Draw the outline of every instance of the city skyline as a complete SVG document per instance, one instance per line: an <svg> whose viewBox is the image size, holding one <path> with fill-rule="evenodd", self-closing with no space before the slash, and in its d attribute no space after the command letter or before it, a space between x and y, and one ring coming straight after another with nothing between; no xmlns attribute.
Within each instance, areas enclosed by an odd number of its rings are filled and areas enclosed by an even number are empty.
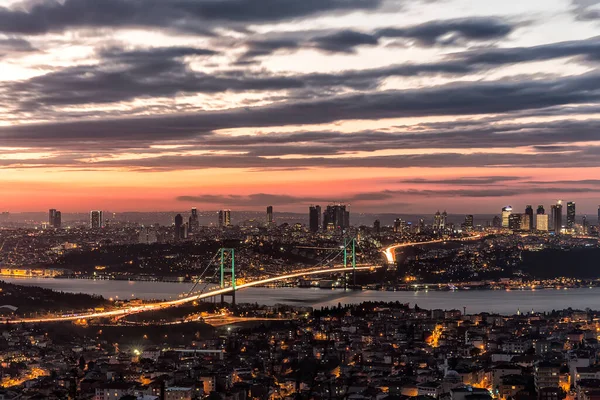
<svg viewBox="0 0 600 400"><path fill-rule="evenodd" d="M496 204L551 204L559 198L576 201L578 209L591 214L600 202L600 129L598 52L600 48L599 2L592 0L545 0L490 2L467 1L329 0L305 3L241 0L162 2L117 0L100 9L88 0L23 2L0 0L0 160L1 210L17 212L58 208L65 212L105 209L117 211L210 208L260 209L271 204L279 210L301 212L307 205L341 200L364 212L421 212L442 207L464 214L495 212Z"/></svg>

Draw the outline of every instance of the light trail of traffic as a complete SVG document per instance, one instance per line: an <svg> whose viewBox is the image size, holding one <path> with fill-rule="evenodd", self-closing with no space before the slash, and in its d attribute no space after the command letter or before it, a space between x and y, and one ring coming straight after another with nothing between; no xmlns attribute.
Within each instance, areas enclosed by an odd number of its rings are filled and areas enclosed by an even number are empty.
<svg viewBox="0 0 600 400"><path fill-rule="evenodd" d="M229 293L233 291L232 286L227 288L217 289L200 294L186 297L179 299L131 307L115 310L82 314L64 315L55 317L29 318L10 320L9 323L39 323L56 322L109 317L122 316L137 313L162 309L177 306L198 300ZM381 267L379 266L357 267L355 269L351 267L343 268L336 268L312 271L305 271L259 280L237 285L237 290L266 284L283 280L291 279L311 275L328 274L342 272L351 272L355 270L372 270Z"/></svg>
<svg viewBox="0 0 600 400"><path fill-rule="evenodd" d="M465 241L481 239L484 236L482 234L456 239L440 239L428 241L420 242L412 242L396 244L390 246L386 248L383 252L389 265L395 263L396 259L395 249L414 246L419 245L423 245L439 243L451 241Z"/></svg>
<svg viewBox="0 0 600 400"><path fill-rule="evenodd" d="M413 242L397 244L390 246L383 251L384 254L388 263L388 264L392 264L396 261L395 254L395 249L404 247L408 247L416 245L423 245L427 244L440 243L446 241L442 239L438 239L440 240L436 240L421 242Z"/></svg>

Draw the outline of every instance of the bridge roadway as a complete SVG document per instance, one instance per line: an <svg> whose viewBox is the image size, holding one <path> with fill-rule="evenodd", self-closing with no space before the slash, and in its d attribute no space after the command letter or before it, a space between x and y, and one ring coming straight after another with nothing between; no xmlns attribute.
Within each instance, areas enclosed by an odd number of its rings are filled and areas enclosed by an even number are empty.
<svg viewBox="0 0 600 400"><path fill-rule="evenodd" d="M115 317L156 310L172 307L203 299L228 293L234 290L231 287L213 290L200 294L184 297L176 300L166 301L123 308L116 310L88 313L63 315L51 317L31 318L16 319L8 321L11 323L39 323L69 321L84 319ZM262 285L283 280L297 278L312 275L319 275L344 272L353 272L353 267L342 268L334 268L305 271L268 278L237 285L236 290ZM357 266L355 270L373 270L382 266Z"/></svg>

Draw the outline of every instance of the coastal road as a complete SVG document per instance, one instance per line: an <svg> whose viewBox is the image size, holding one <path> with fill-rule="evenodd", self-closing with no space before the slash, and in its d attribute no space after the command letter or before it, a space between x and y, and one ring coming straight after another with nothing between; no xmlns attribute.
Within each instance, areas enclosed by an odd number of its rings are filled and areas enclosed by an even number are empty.
<svg viewBox="0 0 600 400"><path fill-rule="evenodd" d="M394 244L386 248L383 252L387 260L388 264L394 264L396 260L396 249L405 247L409 247L419 245L425 245L429 244L442 243L452 241L460 241L458 242L476 240L480 239L484 237L484 235L475 235L467 237L456 239L440 239L428 241L418 242L410 242L404 243Z"/></svg>

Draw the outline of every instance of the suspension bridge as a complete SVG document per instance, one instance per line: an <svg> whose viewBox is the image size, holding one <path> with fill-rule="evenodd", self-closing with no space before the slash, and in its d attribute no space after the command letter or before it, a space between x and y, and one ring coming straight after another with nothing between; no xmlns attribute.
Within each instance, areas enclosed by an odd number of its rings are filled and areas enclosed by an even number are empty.
<svg viewBox="0 0 600 400"><path fill-rule="evenodd" d="M345 238L342 248L329 248L324 250L339 250L335 256L326 258L325 262L315 267L289 273L282 273L278 275L239 284L237 282L235 259L235 248L221 248L214 256L188 293L175 300L163 301L139 305L129 306L113 310L96 312L57 315L41 317L11 319L9 323L40 323L81 320L86 319L119 317L132 314L175 307L196 301L220 296L223 302L225 296L230 296L232 304L235 304L235 292L251 287L266 285L287 280L319 275L344 274L344 286L347 287L349 273L353 273L353 281L356 282L356 272L361 271L373 271L383 266L372 266L356 265L356 252L357 240ZM214 270L213 278L219 275L219 285L206 291L207 285L199 292L193 291L205 276L217 258L220 258L220 266ZM391 245L383 251L388 264L395 262L395 252L398 248L444 242L447 240L434 240L421 242L410 242ZM332 261L343 254L343 266L333 266ZM460 241L476 240L481 239L481 234L469 237L455 240Z"/></svg>
<svg viewBox="0 0 600 400"><path fill-rule="evenodd" d="M356 282L356 271L372 271L382 266L365 266L356 264L356 246L357 242L355 238L349 240L345 238L342 248L331 248L325 250L340 250L335 256L326 258L325 263L312 268L283 274L239 284L236 274L235 255L235 248L221 248L210 261L188 293L175 300L163 301L139 305L129 306L109 311L87 312L40 317L11 319L9 323L40 323L70 321L86 319L120 317L143 312L159 310L178 306L200 300L219 297L223 302L225 296L231 296L231 303L235 305L235 292L250 287L266 285L282 281L310 276L336 274L343 273L345 277L345 286L347 288L348 274L352 273ZM217 258L221 259L220 264L211 278L219 277L219 286L207 289L206 285L200 292L193 291L210 270ZM331 267L332 261L340 255L343 255L343 267Z"/></svg>

